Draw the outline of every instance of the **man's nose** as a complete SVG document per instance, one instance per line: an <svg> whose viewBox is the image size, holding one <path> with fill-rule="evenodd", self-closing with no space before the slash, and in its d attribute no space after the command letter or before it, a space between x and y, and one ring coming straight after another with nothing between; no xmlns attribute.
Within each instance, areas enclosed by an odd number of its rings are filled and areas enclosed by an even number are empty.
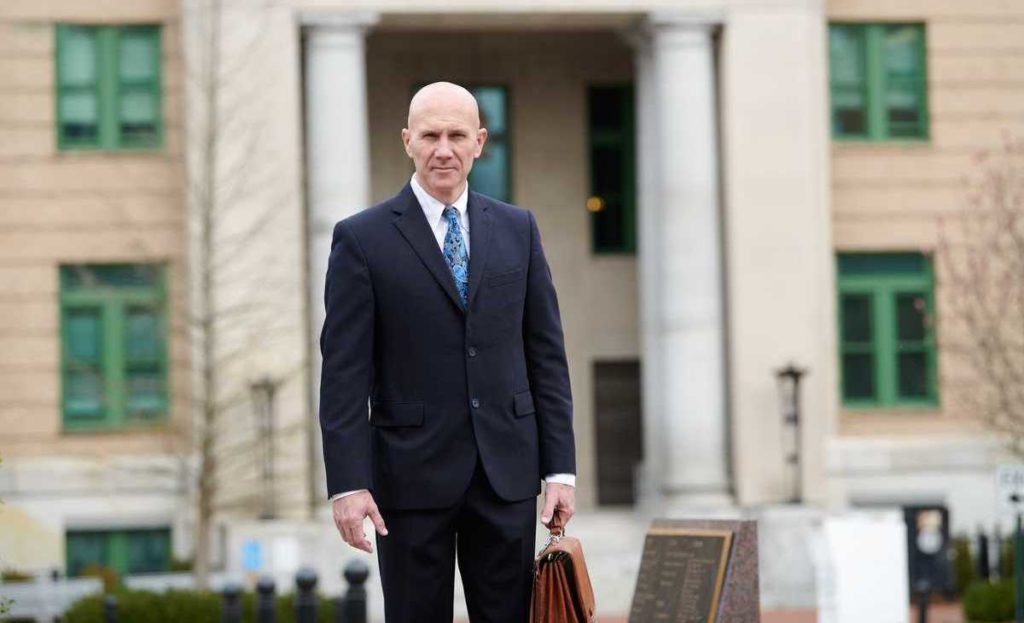
<svg viewBox="0 0 1024 623"><path fill-rule="evenodd" d="M442 136L438 143L435 155L439 157L444 158L451 157L453 153L451 147L449 140L445 137Z"/></svg>

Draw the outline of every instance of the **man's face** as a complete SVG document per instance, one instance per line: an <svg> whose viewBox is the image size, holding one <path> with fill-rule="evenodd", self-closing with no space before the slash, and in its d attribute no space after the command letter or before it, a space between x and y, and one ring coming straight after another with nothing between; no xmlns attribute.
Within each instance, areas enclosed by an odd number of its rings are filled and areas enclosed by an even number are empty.
<svg viewBox="0 0 1024 623"><path fill-rule="evenodd" d="M406 152L414 162L418 181L431 195L443 201L454 201L460 193L476 158L480 156L487 134L486 130L479 127L479 118L475 103L467 94L442 91L434 94L415 104L410 113L409 128L403 129L402 134Z"/></svg>

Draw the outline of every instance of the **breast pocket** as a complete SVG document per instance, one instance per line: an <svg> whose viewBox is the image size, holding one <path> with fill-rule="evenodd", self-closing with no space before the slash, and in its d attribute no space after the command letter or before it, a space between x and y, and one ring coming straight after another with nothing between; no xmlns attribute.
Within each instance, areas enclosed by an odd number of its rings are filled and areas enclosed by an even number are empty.
<svg viewBox="0 0 1024 623"><path fill-rule="evenodd" d="M503 271L487 276L487 282L490 287L497 287L517 282L523 278L525 273L524 269L522 267L507 271Z"/></svg>

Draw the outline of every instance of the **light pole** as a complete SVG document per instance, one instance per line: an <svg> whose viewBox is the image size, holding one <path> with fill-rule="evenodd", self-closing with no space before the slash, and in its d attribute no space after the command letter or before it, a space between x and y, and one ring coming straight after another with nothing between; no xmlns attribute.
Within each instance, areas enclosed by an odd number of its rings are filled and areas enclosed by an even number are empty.
<svg viewBox="0 0 1024 623"><path fill-rule="evenodd" d="M273 519L276 514L274 495L274 448L275 398L277 383L269 377L265 377L250 384L250 393L255 411L258 436L260 467L262 510L260 515L261 519Z"/></svg>
<svg viewBox="0 0 1024 623"><path fill-rule="evenodd" d="M800 427L801 420L800 403L800 382L802 377L808 373L807 369L799 368L793 363L789 363L786 367L775 370L780 394L783 428L783 446L784 460L792 475L793 480L792 493L789 503L797 504L802 501L801 464L802 445Z"/></svg>

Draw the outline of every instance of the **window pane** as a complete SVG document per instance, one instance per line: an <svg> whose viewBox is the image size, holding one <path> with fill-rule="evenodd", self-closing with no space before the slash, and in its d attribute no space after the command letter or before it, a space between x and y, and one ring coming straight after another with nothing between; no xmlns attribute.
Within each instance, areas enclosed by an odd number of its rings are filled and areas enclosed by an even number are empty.
<svg viewBox="0 0 1024 623"><path fill-rule="evenodd" d="M609 145L607 146L594 146L591 151L591 170L592 188L597 195L609 194L621 194L624 185L623 172L624 157L621 145Z"/></svg>
<svg viewBox="0 0 1024 623"><path fill-rule="evenodd" d="M477 100L479 106L482 126L488 129L489 134L500 135L506 132L507 119L506 108L506 90L501 87L475 87L470 90Z"/></svg>
<svg viewBox="0 0 1024 623"><path fill-rule="evenodd" d="M98 417L103 415L103 394L102 377L98 369L94 370L78 370L67 373L65 377L65 412L68 416L77 417Z"/></svg>
<svg viewBox="0 0 1024 623"><path fill-rule="evenodd" d="M493 143L489 141L481 157L476 160L471 171L469 183L473 190L503 201L507 200L509 195L508 191L509 181L507 177L508 167L506 146L501 143Z"/></svg>
<svg viewBox="0 0 1024 623"><path fill-rule="evenodd" d="M619 87L592 87L588 94L588 106L591 131L611 131L620 132L627 126L627 101L623 94L623 89Z"/></svg>
<svg viewBox="0 0 1024 623"><path fill-rule="evenodd" d="M159 357L159 323L157 315L151 309L141 308L130 308L126 314L126 324L125 347L128 361L153 361Z"/></svg>
<svg viewBox="0 0 1024 623"><path fill-rule="evenodd" d="M133 126L144 125L148 127L153 127L157 114L157 100L153 93L145 90L134 89L123 93L121 99L120 115L123 126Z"/></svg>
<svg viewBox="0 0 1024 623"><path fill-rule="evenodd" d="M863 135L867 133L866 97L863 91L859 89L841 88L835 87L832 92L833 116L833 133L837 135Z"/></svg>
<svg viewBox="0 0 1024 623"><path fill-rule="evenodd" d="M121 32L119 47L119 77L122 82L129 82L150 81L155 79L157 74L157 68L156 64L160 54L157 49L157 39L154 31L125 30Z"/></svg>
<svg viewBox="0 0 1024 623"><path fill-rule="evenodd" d="M129 414L136 417L144 417L162 415L165 409L163 376L158 369L152 368L148 369L134 369L129 371L127 377L128 407Z"/></svg>
<svg viewBox="0 0 1024 623"><path fill-rule="evenodd" d="M98 136L98 107L96 94L92 91L83 90L62 93L59 97L61 132L63 137L70 140L87 142L96 140Z"/></svg>
<svg viewBox="0 0 1024 623"><path fill-rule="evenodd" d="M867 353L848 353L843 355L843 363L842 370L844 399L871 399L875 398L874 377L874 369L872 355Z"/></svg>
<svg viewBox="0 0 1024 623"><path fill-rule="evenodd" d="M62 85L73 86L73 85L86 86L94 85L96 81L96 64L97 58L96 45L96 29L89 27L63 26L58 30L59 42L59 74Z"/></svg>
<svg viewBox="0 0 1024 623"><path fill-rule="evenodd" d="M830 80L832 84L859 84L865 82L865 60L864 29L856 26L835 25L829 28L829 40Z"/></svg>
<svg viewBox="0 0 1024 623"><path fill-rule="evenodd" d="M109 265L87 265L65 266L61 268L61 281L62 287L75 290L95 288L104 286L113 287L154 287L159 285L161 266L149 264L126 265L122 264L113 264Z"/></svg>
<svg viewBox="0 0 1024 623"><path fill-rule="evenodd" d="M898 354L898 391L901 398L928 398L927 381L927 358L924 352L906 352Z"/></svg>
<svg viewBox="0 0 1024 623"><path fill-rule="evenodd" d="M900 341L923 341L926 336L926 296L922 293L905 293L896 296L897 319L897 336Z"/></svg>
<svg viewBox="0 0 1024 623"><path fill-rule="evenodd" d="M913 25L897 25L886 27L884 41L884 55L887 78L892 79L917 79L923 77L923 71L920 52L922 33L920 27Z"/></svg>
<svg viewBox="0 0 1024 623"><path fill-rule="evenodd" d="M168 530L139 530L127 532L127 567L126 572L130 574L147 573L155 573L168 571L170 566L170 536Z"/></svg>
<svg viewBox="0 0 1024 623"><path fill-rule="evenodd" d="M867 295L848 295L842 295L842 341L848 343L871 343L871 298Z"/></svg>
<svg viewBox="0 0 1024 623"><path fill-rule="evenodd" d="M844 253L839 255L837 263L840 277L851 276L928 275L928 257L919 253Z"/></svg>
<svg viewBox="0 0 1024 623"><path fill-rule="evenodd" d="M109 563L107 553L107 535L102 532L69 532L66 536L67 575L72 577L77 576L89 565L101 565L106 567Z"/></svg>
<svg viewBox="0 0 1024 623"><path fill-rule="evenodd" d="M67 343L66 348L69 359L69 365L84 364L99 362L102 336L101 321L101 311L97 308L78 308L69 310L66 317L67 327Z"/></svg>
<svg viewBox="0 0 1024 623"><path fill-rule="evenodd" d="M916 86L900 88L890 87L886 94L886 102L887 114L890 127L889 135L895 137L912 137L922 135L921 125L922 121L921 114L922 104L920 95Z"/></svg>

